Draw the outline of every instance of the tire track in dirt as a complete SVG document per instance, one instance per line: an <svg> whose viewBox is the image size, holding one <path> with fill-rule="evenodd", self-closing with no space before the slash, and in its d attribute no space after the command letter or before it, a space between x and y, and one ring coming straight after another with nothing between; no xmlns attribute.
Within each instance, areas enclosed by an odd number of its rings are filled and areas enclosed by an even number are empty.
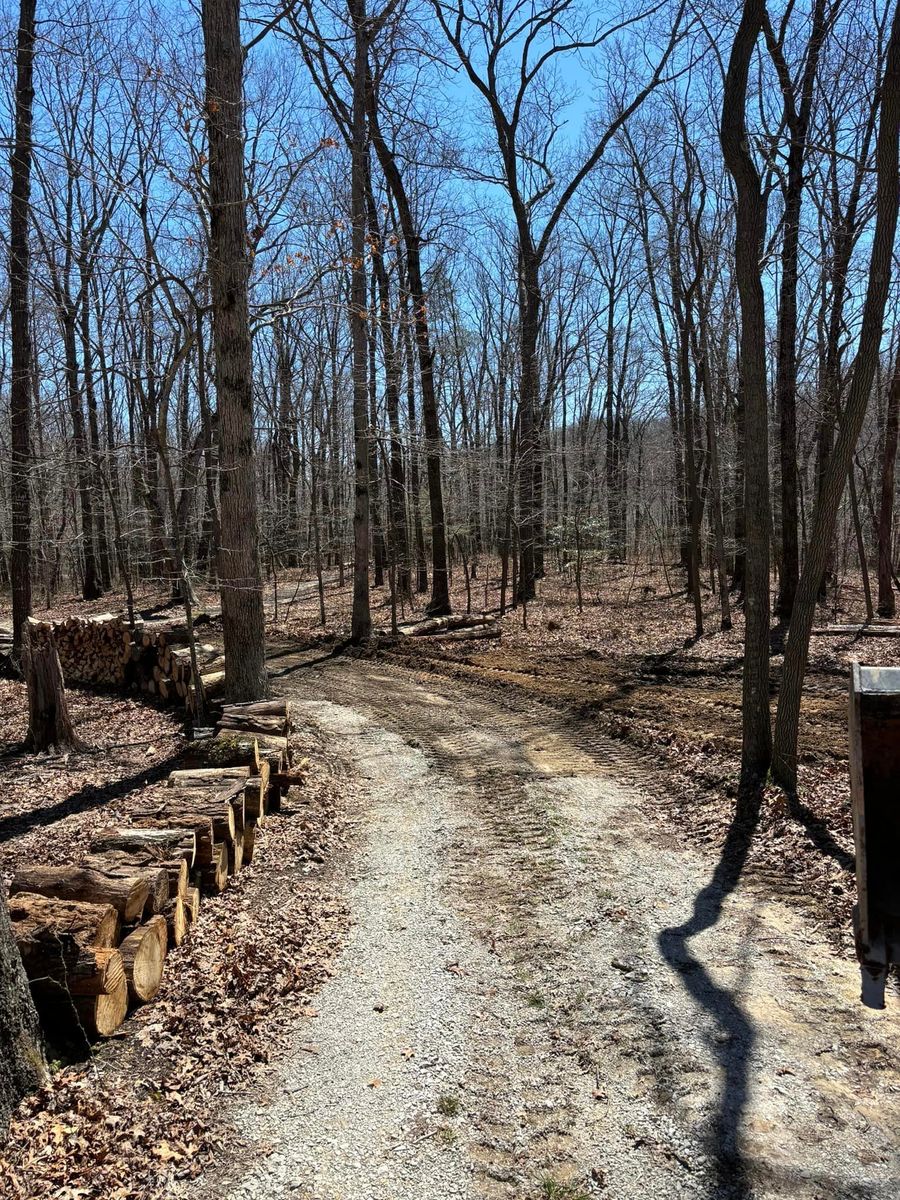
<svg viewBox="0 0 900 1200"><path fill-rule="evenodd" d="M265 1170L232 1199L274 1200L286 1178L309 1200L439 1200L577 1200L588 1196L726 1199L889 1200L900 1188L900 1073L895 1049L900 1023L896 1010L874 1015L857 1006L855 966L831 956L822 936L800 915L713 870L717 864L649 834L640 755L545 706L485 695L459 685L370 662L339 661L299 668L281 682L312 720L339 770L360 772L365 789L351 898L360 930L320 1001L320 1055L287 1057L282 1095L265 1127L283 1130L268 1185ZM380 975L397 989L396 1037L424 1043L401 1068L382 1041L362 984ZM359 1100L371 1054L383 1065L385 1084L375 1107ZM438 1087L453 1089L460 1111L437 1120ZM393 915L386 924L376 910L378 896ZM336 1146L327 1129L344 1130Z"/></svg>

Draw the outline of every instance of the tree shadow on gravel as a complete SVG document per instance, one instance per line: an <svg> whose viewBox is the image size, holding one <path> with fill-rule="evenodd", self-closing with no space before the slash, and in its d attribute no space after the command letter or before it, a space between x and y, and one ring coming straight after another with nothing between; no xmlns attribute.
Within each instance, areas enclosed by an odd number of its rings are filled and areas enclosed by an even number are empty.
<svg viewBox="0 0 900 1200"><path fill-rule="evenodd" d="M747 1164L739 1148L740 1125L748 1097L748 1068L756 1038L755 1028L730 990L715 983L701 961L687 948L690 939L718 924L727 897L736 889L742 875L759 820L762 794L758 791L743 794L738 803L717 864L709 882L695 897L692 917L682 925L662 930L658 936L658 944L664 957L694 999L716 1022L720 1033L714 1043L714 1052L719 1062L722 1079L719 1105L705 1138L707 1150L716 1172L714 1196L721 1200L749 1200L753 1193Z"/></svg>
<svg viewBox="0 0 900 1200"><path fill-rule="evenodd" d="M67 817L104 806L143 786L160 782L176 769L181 758L181 752L177 752L152 767L146 767L131 775L103 785L89 784L61 800L44 808L35 808L27 812L8 816L0 819L0 844L36 828L49 826Z"/></svg>

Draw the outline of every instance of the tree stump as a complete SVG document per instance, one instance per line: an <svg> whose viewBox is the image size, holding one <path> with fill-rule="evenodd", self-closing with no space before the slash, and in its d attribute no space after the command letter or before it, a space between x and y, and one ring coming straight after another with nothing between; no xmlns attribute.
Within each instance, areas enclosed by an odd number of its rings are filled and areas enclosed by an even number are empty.
<svg viewBox="0 0 900 1200"><path fill-rule="evenodd" d="M25 747L38 754L51 748L80 750L86 747L75 731L68 712L63 674L52 630L38 627L38 623L29 618L23 649L23 666L27 686L29 709L29 724Z"/></svg>

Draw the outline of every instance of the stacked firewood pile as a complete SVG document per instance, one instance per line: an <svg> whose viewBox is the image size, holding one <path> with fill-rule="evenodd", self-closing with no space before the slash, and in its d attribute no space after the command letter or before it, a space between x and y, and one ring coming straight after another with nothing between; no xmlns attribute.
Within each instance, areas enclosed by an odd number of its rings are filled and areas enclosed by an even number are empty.
<svg viewBox="0 0 900 1200"><path fill-rule="evenodd" d="M130 1005L150 1002L159 988L168 949L184 944L198 915L202 896L221 893L230 878L252 861L257 832L277 809L287 788L302 781L303 763L293 768L288 738L291 727L290 703L277 700L243 705L226 705L217 726L199 743L191 760L170 775L165 795L123 825L99 830L82 860L70 866L36 865L19 869L12 881L9 907L13 930L48 1039L55 1045L113 1034L124 1020Z"/></svg>
<svg viewBox="0 0 900 1200"><path fill-rule="evenodd" d="M52 631L66 682L126 689L136 689L169 702L183 701L190 712L194 709L196 700L188 632L186 624L172 621L136 622L133 629L124 616L109 613L90 617L69 617L57 622L32 621L33 632L44 636ZM194 649L206 697L215 697L224 686L224 658L214 646L197 642ZM200 613L194 624L201 625L210 618Z"/></svg>

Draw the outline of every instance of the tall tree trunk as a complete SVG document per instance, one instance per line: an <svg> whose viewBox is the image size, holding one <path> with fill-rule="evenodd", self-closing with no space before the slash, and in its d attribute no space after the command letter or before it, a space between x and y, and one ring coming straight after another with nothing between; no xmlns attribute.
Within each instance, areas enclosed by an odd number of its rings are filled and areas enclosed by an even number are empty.
<svg viewBox="0 0 900 1200"><path fill-rule="evenodd" d="M239 0L202 0L202 18L206 71L206 108L209 149L209 267L213 320L213 340L219 425L220 519L219 574L226 662L226 695L233 700L256 700L268 694L265 655L264 605L258 553L258 524L253 449L252 358L250 338L248 288L249 267L243 151L242 53L239 24Z"/></svg>
<svg viewBox="0 0 900 1200"><path fill-rule="evenodd" d="M540 323L541 296L538 265L523 254L521 263L520 296L520 366L518 456L519 546L519 564L517 601L526 603L535 597L536 568L535 549L539 536L540 514L537 507L536 462L539 449L539 434L537 418L538 360L537 346Z"/></svg>
<svg viewBox="0 0 900 1200"><path fill-rule="evenodd" d="M743 396L746 546L745 635L742 706L743 718L741 781L747 789L764 779L771 761L771 720L769 702L770 573L770 529L765 310L760 265L766 222L766 207L757 170L748 143L745 120L749 68L765 16L765 0L746 0L733 44L724 89L720 135L724 160L737 188L735 269L742 319L740 347Z"/></svg>
<svg viewBox="0 0 900 1200"><path fill-rule="evenodd" d="M783 240L781 258L781 287L779 296L775 391L779 430L781 521L781 564L776 611L781 618L790 618L799 577L797 434L796 401L797 379L797 301L799 241L804 184L806 144L819 56L825 37L825 0L815 0L810 36L801 84L799 108L795 103L789 72L767 21L766 32L783 92L786 125L790 136L784 192Z"/></svg>
<svg viewBox="0 0 900 1200"><path fill-rule="evenodd" d="M31 397L33 358L29 304L30 260L29 232L32 149L33 71L36 0L22 0L17 42L15 106L15 139L11 162L12 183L10 209L10 290L11 390L10 394L11 438L10 490L12 547L10 557L13 621L13 654L17 665L21 660L23 630L32 605L31 564Z"/></svg>
<svg viewBox="0 0 900 1200"><path fill-rule="evenodd" d="M366 114L366 96L368 53L365 0L347 0L354 37L354 55L351 145L351 250L350 317L352 353L354 448L354 565L351 637L357 643L369 641L371 634L369 575L370 531L370 478L369 445L367 294L366 277L366 200L365 196L367 145Z"/></svg>
<svg viewBox="0 0 900 1200"><path fill-rule="evenodd" d="M896 612L896 600L893 585L893 521L895 486L895 467L900 427L900 349L897 356L888 392L884 434L881 458L880 498L877 525L878 555L878 601L877 610L880 616L893 617Z"/></svg>
<svg viewBox="0 0 900 1200"><path fill-rule="evenodd" d="M38 1021L19 951L13 938L5 893L0 896L0 1146L6 1141L11 1115L22 1096L41 1085L47 1077ZM25 0L25 4L30 4L33 12L34 0Z"/></svg>
<svg viewBox="0 0 900 1200"><path fill-rule="evenodd" d="M797 746L802 689L817 599L852 458L867 409L880 350L884 315L891 278L892 258L900 201L898 137L900 130L900 2L894 11L881 90L881 111L876 150L876 214L867 287L856 357L838 434L824 470L785 650L783 677L776 718L773 767L780 782L789 789L797 789Z"/></svg>
<svg viewBox="0 0 900 1200"><path fill-rule="evenodd" d="M434 616L450 614L450 606L446 532L442 480L442 440L434 382L434 354L432 349L427 297L425 293L421 264L421 242L401 174L395 159L382 134L377 119L377 105L371 86L368 90L369 115L374 147L387 183L395 202L404 242L406 274L412 306L413 329L418 357L422 407L422 421L425 437L426 469L431 517L432 545L432 590L427 612Z"/></svg>

